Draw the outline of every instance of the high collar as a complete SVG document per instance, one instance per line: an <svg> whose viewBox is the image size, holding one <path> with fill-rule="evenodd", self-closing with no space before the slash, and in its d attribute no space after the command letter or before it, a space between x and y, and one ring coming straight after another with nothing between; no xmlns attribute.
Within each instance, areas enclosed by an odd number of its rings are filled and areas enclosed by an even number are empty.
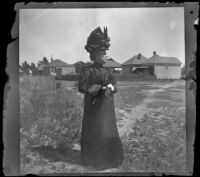
<svg viewBox="0 0 200 177"><path fill-rule="evenodd" d="M103 67L103 64L94 62L93 65L93 66L98 67Z"/></svg>

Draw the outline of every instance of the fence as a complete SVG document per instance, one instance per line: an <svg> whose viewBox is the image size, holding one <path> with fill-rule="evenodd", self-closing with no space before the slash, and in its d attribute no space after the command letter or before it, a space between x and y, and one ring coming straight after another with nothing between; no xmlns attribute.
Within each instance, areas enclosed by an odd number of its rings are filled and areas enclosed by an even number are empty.
<svg viewBox="0 0 200 177"><path fill-rule="evenodd" d="M131 75L129 74L113 74L113 75L117 82L118 81L130 81L145 80L155 80L156 78L156 76L147 75L141 74L137 74L139 75L135 74L136 75L132 74Z"/></svg>
<svg viewBox="0 0 200 177"><path fill-rule="evenodd" d="M63 80L74 81L78 80L79 76L79 74L76 74L72 75L64 75L60 77L56 77L56 80Z"/></svg>
<svg viewBox="0 0 200 177"><path fill-rule="evenodd" d="M21 83L22 87L25 87L31 90L44 90L55 89L56 84L55 80L55 76L22 76L24 77L20 77L20 85Z"/></svg>
<svg viewBox="0 0 200 177"><path fill-rule="evenodd" d="M156 78L156 76L146 75L142 74L132 75L134 74L129 75L131 74L127 75L128 74L124 75L126 74L113 74L113 75L117 82L118 81L128 81L143 80L155 80ZM79 75L77 74L73 75L65 75L61 77L56 77L56 80L62 80L73 81L77 81L79 77Z"/></svg>

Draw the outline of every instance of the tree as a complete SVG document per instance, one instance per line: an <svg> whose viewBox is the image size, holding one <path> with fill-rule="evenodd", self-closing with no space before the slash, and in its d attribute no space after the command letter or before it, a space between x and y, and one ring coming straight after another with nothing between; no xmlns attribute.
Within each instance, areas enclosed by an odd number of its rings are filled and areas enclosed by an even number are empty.
<svg viewBox="0 0 200 177"><path fill-rule="evenodd" d="M35 63L32 62L30 66L30 70L31 70L33 75L35 75L36 74L38 70L35 64Z"/></svg>
<svg viewBox="0 0 200 177"><path fill-rule="evenodd" d="M75 68L75 72L77 73L81 73L80 72L82 68L91 64L91 62L84 63L83 61L79 61L79 62L74 63Z"/></svg>
<svg viewBox="0 0 200 177"><path fill-rule="evenodd" d="M30 66L30 69L33 71L37 69L36 65L34 65L36 64L32 62Z"/></svg>
<svg viewBox="0 0 200 177"><path fill-rule="evenodd" d="M74 63L75 68L75 72L78 73L80 73L81 66L85 63L81 61Z"/></svg>
<svg viewBox="0 0 200 177"><path fill-rule="evenodd" d="M43 64L45 64L45 65L49 64L49 62L47 58L45 57L43 57Z"/></svg>
<svg viewBox="0 0 200 177"><path fill-rule="evenodd" d="M26 62L28 61L24 61L22 64L22 66L21 66L23 70L26 74L30 74L30 70L29 72L30 68L30 65Z"/></svg>
<svg viewBox="0 0 200 177"><path fill-rule="evenodd" d="M44 56L42 60L38 62L38 65L44 64L45 65L49 64L49 62L47 58L45 57Z"/></svg>

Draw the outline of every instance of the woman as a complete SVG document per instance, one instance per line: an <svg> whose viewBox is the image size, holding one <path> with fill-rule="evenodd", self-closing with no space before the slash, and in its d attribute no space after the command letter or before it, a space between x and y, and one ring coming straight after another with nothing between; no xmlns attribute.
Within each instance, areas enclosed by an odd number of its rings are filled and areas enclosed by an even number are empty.
<svg viewBox="0 0 200 177"><path fill-rule="evenodd" d="M90 57L93 62L93 64L82 69L79 78L78 88L81 93L85 94L84 101L84 112L82 125L81 142L81 161L83 165L88 166L93 166L95 169L100 170L119 167L122 163L124 158L122 146L119 136L117 128L115 115L114 104L114 99L113 94L117 93L117 84L109 69L110 68L102 67L106 60L105 58L106 52L110 46L109 42L110 40L107 34L107 28L104 28L104 33L102 32L100 27L99 27L93 31L88 38L86 47L84 48L90 53Z"/></svg>

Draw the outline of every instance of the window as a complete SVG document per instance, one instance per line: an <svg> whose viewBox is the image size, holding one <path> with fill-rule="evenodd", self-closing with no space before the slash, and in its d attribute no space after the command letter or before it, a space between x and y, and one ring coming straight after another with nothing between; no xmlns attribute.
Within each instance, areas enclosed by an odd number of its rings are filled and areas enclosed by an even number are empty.
<svg viewBox="0 0 200 177"><path fill-rule="evenodd" d="M50 68L51 73L52 72L55 72L55 68Z"/></svg>

